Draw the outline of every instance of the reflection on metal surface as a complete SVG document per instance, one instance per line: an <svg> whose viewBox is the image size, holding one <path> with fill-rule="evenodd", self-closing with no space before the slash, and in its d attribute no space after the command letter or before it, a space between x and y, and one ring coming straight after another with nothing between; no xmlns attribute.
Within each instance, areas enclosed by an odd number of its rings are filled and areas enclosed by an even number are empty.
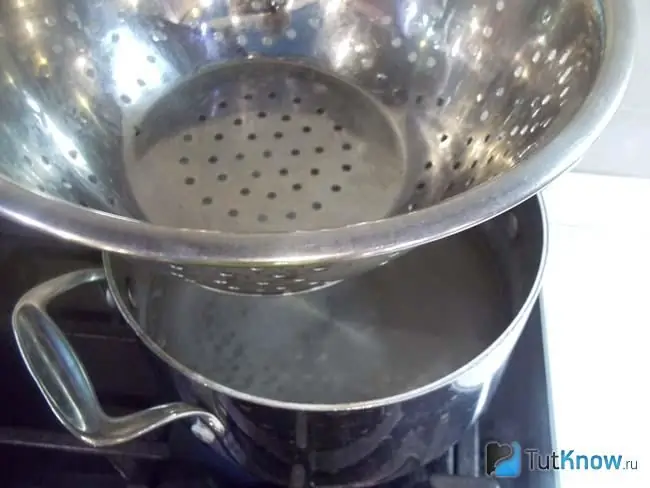
<svg viewBox="0 0 650 488"><path fill-rule="evenodd" d="M530 1L360 0L69 0L13 0L3 3L0 44L0 122L2 212L22 222L97 247L176 264L180 269L161 268L167 273L230 293L281 294L316 288L377 266L392 254L461 230L507 209L533 193L573 163L600 130L618 102L629 72L627 1L539 0ZM91 206L107 215L80 209ZM115 218L108 213L139 220Z"/></svg>

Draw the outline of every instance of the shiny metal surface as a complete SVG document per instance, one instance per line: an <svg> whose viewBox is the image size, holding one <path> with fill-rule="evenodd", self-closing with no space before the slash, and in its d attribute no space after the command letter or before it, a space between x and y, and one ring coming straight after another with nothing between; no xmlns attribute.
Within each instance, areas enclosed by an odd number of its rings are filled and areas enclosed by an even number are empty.
<svg viewBox="0 0 650 488"><path fill-rule="evenodd" d="M338 286L298 296L255 298L223 295L158 275L148 279L122 257L105 255L106 276L118 307L143 342L175 371L179 390L188 401L187 416L203 407L203 419L212 422L216 437L235 460L259 477L286 486L297 477L320 486L372 486L406 473L412 466L428 462L443 453L486 408L539 293L546 254L545 216L539 198L533 198L479 227L421 248L376 270ZM96 426L99 408L81 364L53 324L32 313L42 289L63 291L73 284L100 278L96 269L44 283L17 306L12 325L24 360L55 413L74 412L73 420L61 421L73 434L89 442L120 443L117 435L102 435L106 427L88 429L86 425ZM269 334L267 320L281 317L293 327L293 337L288 337L283 324L273 324L274 334ZM132 421L129 432L133 437L156 426ZM394 281L400 267L411 275L407 282ZM346 285L350 306L336 299ZM405 287L419 302L399 303L405 298ZM250 309L237 314L238 303L245 303ZM171 309L186 307L182 319ZM150 415L144 412L134 417L140 421ZM403 313L400 325L390 321ZM450 279L452 269L460 278Z"/></svg>
<svg viewBox="0 0 650 488"><path fill-rule="evenodd" d="M0 171L0 212L27 225L101 249L158 262L158 271L230 293L281 294L317 288L372 268L412 247L448 236L497 215L529 197L575 163L607 123L620 100L630 72L634 34L630 0L455 0L250 0L9 0L0 7L0 105L2 109Z"/></svg>
<svg viewBox="0 0 650 488"><path fill-rule="evenodd" d="M53 412L61 423L83 441L95 446L112 445L129 441L175 420L190 417L200 417L216 430L220 430L220 422L204 410L180 403L162 405L123 417L111 417L106 415L100 406L91 383L82 365L68 341L46 312L45 307L55 297L85 283L89 283L106 278L102 269L88 269L70 273L49 281L31 290L17 303L12 319L16 339L22 356L31 374L38 379L37 383Z"/></svg>

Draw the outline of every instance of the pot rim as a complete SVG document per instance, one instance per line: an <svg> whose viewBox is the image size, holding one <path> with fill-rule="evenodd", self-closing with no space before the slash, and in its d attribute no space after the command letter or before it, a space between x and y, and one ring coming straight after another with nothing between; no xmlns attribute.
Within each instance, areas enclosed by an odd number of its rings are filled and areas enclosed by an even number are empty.
<svg viewBox="0 0 650 488"><path fill-rule="evenodd" d="M105 252L102 257L107 282L116 304L123 317L142 342L160 359L171 368L194 382L214 391L239 400L273 408L298 411L325 412L360 410L375 408L407 401L452 384L470 370L476 367L495 351L501 348L514 335L518 336L528 321L528 317L539 296L548 254L548 218L545 204L541 195L535 195L541 223L541 253L534 281L520 309L511 320L507 328L485 349L470 361L451 373L429 384L398 394L378 399L356 402L332 404L319 403L318 404L280 401L245 393L223 385L207 378L182 364L170 355L146 334L130 311L116 283L111 264L111 255Z"/></svg>

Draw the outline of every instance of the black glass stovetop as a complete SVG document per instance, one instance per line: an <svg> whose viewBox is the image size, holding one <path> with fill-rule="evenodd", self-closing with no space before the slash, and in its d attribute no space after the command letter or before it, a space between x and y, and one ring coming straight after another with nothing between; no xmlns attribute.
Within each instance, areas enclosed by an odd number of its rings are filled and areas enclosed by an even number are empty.
<svg viewBox="0 0 650 488"><path fill-rule="evenodd" d="M260 488L264 486L202 444L191 432L187 423L177 422L142 439L118 447L92 448L79 442L60 426L49 410L23 365L14 344L10 326L10 312L19 296L34 285L68 271L101 264L99 252L70 245L0 220L0 366L0 465L4 487L11 488L64 488L81 487L104 488ZM514 352L495 397L485 415L444 457L426 466L415 466L412 474L391 484L388 488L556 488L554 473L522 471L519 477L511 479L492 479L484 476L483 447L487 441L519 442L522 448L535 448L548 453L553 446L542 331L542 316L537 305ZM110 414L122 414L162 402L178 400L164 366L145 349L106 301L104 289L98 284L72 291L50 306L52 315L67 335L86 366L102 404Z"/></svg>

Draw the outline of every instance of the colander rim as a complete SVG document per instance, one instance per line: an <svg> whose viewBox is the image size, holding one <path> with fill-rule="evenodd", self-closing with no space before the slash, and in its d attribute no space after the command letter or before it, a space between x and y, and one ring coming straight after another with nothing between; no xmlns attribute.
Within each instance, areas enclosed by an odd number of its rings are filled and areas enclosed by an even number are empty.
<svg viewBox="0 0 650 488"><path fill-rule="evenodd" d="M295 265L365 258L402 251L458 233L499 215L536 194L564 172L572 168L605 128L620 105L631 74L636 34L633 0L601 0L605 28L603 61L592 90L572 119L557 136L523 163L491 180L431 207L383 219L334 228L286 233L259 233L243 234L195 229L182 229L151 224L80 206L26 189L0 175L0 214L21 224L73 242L110 252L164 262L205 265L214 264L243 265Z"/></svg>

